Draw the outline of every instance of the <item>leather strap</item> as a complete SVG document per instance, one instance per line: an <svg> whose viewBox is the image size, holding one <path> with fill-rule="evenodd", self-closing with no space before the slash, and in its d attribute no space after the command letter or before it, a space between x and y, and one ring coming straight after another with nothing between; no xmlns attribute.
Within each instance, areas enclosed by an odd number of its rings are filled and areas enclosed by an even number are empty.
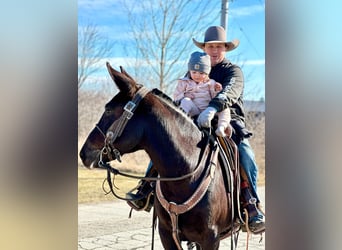
<svg viewBox="0 0 342 250"><path fill-rule="evenodd" d="M210 164L210 168L207 175L205 179L203 179L198 187L191 197L188 200L181 204L175 204L177 203L167 201L163 194L161 189L159 179L156 183L156 195L163 208L167 211L170 217L172 225L172 235L178 249L182 250L181 244L179 239L178 230L178 215L186 212L192 209L202 199L206 192L211 182L214 177L215 171L217 165L218 147L215 147L211 157Z"/></svg>

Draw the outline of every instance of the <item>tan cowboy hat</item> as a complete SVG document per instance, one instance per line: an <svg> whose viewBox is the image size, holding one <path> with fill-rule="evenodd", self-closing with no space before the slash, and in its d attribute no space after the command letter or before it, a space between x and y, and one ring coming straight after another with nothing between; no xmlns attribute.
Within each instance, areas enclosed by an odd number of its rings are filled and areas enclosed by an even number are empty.
<svg viewBox="0 0 342 250"><path fill-rule="evenodd" d="M203 50L206 43L224 43L226 48L226 51L230 51L236 48L239 44L239 40L237 39L235 39L232 41L227 42L226 39L226 33L223 27L219 26L212 26L208 28L205 33L204 42L202 43L195 40L194 38L192 39L195 45Z"/></svg>

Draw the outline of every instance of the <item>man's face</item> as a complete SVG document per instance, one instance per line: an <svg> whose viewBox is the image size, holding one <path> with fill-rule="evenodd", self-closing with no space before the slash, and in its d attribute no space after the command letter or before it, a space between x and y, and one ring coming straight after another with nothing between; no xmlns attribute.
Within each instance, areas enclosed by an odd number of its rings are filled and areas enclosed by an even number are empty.
<svg viewBox="0 0 342 250"><path fill-rule="evenodd" d="M205 53L206 53L210 56L211 62L211 66L214 66L219 63L222 62L225 57L226 50L225 45L224 43L206 43L204 49Z"/></svg>

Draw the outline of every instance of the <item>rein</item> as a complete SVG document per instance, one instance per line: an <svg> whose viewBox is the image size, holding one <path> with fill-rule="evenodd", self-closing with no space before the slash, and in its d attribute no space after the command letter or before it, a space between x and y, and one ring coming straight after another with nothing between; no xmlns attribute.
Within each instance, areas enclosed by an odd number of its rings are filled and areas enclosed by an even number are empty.
<svg viewBox="0 0 342 250"><path fill-rule="evenodd" d="M141 199L143 197L138 197L134 199L130 198L125 198L120 196L115 193L113 186L114 179L116 175L119 175L131 178L147 181L176 181L183 180L187 178L191 177L197 173L197 172L202 169L199 167L202 162L204 153L206 150L209 144L209 136L205 146L206 147L203 147L200 155L199 160L194 170L194 171L191 172L187 174L177 177L146 177L133 175L126 173L121 172L117 169L112 167L109 163L105 162L102 161L102 154L108 154L108 148L105 146L101 151L99 163L98 162L99 166L107 170L107 177L106 179L110 188L110 191L107 191L103 188L106 194L107 194L111 192L116 198L127 201L132 201ZM111 173L114 173L113 182L111 178Z"/></svg>
<svg viewBox="0 0 342 250"><path fill-rule="evenodd" d="M113 180L114 180L115 175L121 175L130 178L142 180L147 181L176 181L183 180L190 177L194 175L200 170L199 166L202 160L206 147L209 143L209 136L205 146L202 148L199 159L197 165L193 171L187 174L177 177L146 177L133 175L126 173L121 172L117 169L113 168L109 163L102 161L103 155L108 155L112 159L116 159L121 163L121 156L120 152L116 148L112 147L112 143L119 137L120 137L127 123L132 117L141 100L150 92L148 89L142 86L137 92L133 98L132 101L128 101L124 107L124 111L122 115L115 122L118 124L115 128L114 132L110 131L105 134L97 124L96 127L99 131L104 137L105 142L100 154L100 159L98 163L100 167L107 170L107 181L110 188L109 192L103 189L107 195L110 191L116 198L127 201L129 200L131 201L140 199L140 197L134 199L121 197L116 194L113 188L113 183L111 179L111 173L115 174L114 175ZM114 154L114 157L111 155Z"/></svg>

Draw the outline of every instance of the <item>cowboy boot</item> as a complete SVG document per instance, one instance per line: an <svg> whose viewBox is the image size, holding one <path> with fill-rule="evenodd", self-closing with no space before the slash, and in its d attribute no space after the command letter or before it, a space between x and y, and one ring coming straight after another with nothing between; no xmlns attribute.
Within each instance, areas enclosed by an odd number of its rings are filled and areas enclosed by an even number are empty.
<svg viewBox="0 0 342 250"><path fill-rule="evenodd" d="M154 191L155 182L141 180L136 188L135 188L126 194L126 198L131 199L127 201L127 204L137 211L139 211L143 210L149 212L151 209L153 205L154 200L153 189ZM146 171L145 177L156 177L158 176L158 172L152 167L148 168L147 173ZM135 189L137 193L133 193Z"/></svg>
<svg viewBox="0 0 342 250"><path fill-rule="evenodd" d="M241 182L241 195L242 207L243 211L242 213L244 218L248 217L248 222L246 221L251 232L255 234L257 234L261 233L265 231L265 223L263 214L260 211L257 206L256 200L257 199L252 196L250 191L249 188L248 182L244 180L244 181ZM242 227L242 231L247 231L246 227Z"/></svg>

